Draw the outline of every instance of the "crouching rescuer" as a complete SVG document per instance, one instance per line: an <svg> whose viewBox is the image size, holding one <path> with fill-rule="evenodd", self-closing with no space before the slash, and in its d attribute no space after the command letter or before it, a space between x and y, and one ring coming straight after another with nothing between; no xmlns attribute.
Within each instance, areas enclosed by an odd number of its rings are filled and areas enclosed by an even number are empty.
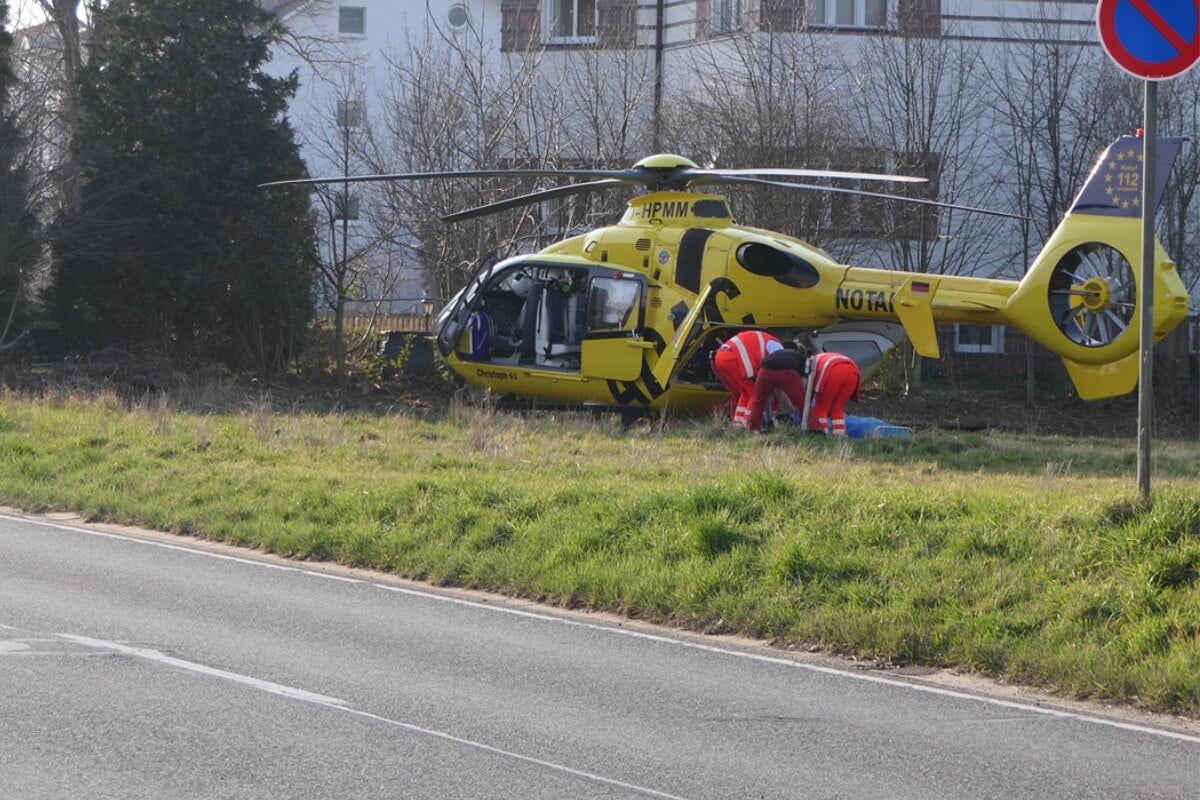
<svg viewBox="0 0 1200 800"><path fill-rule="evenodd" d="M838 353L821 353L811 357L803 346L788 342L780 349L767 354L763 359L757 372L747 425L750 430L760 431L767 402L776 390L782 391L798 409L807 409L807 429L833 436L847 436L845 405L851 400L859 401L861 393L861 371L853 359ZM797 411L793 421L801 423L804 415Z"/></svg>
<svg viewBox="0 0 1200 800"><path fill-rule="evenodd" d="M718 347L712 354L712 366L714 373L733 397L731 422L734 427L748 427L752 402L757 386L756 378L765 359L773 352L780 352L783 346L777 337L764 331L748 330L737 334ZM762 407L759 414L761 424Z"/></svg>

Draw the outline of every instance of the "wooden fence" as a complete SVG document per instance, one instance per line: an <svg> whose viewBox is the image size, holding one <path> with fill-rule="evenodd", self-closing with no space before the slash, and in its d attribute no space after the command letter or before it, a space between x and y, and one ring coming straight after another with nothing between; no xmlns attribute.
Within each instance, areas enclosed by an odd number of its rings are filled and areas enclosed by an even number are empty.
<svg viewBox="0 0 1200 800"><path fill-rule="evenodd" d="M368 315L347 315L344 319L344 329L348 332L364 330L371 327L375 332L391 331L432 332L434 319L432 315L377 315L373 317ZM319 319L319 324L323 327L332 329L335 323L333 315L322 315Z"/></svg>

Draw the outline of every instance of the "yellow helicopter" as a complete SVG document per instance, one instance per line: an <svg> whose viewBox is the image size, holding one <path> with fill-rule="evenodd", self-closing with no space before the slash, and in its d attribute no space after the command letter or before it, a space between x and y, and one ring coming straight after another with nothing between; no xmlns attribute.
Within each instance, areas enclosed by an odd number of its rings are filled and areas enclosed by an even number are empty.
<svg viewBox="0 0 1200 800"><path fill-rule="evenodd" d="M940 357L935 324L1013 325L1063 359L1080 398L1095 399L1130 393L1138 379L1139 306L1137 300L1141 238L1142 139L1126 135L1106 149L1066 215L1020 282L861 268L838 263L821 249L792 237L736 223L724 196L687 190L695 185L752 184L888 195L781 181L785 179L824 177L904 181L916 178L818 170L707 170L678 155L654 155L625 170L509 170L358 176L348 180L375 181L510 175L586 179L444 216L450 222L558 197L620 185L641 184L650 192L632 200L617 224L568 238L536 252L485 265L438 315L435 343L450 366L467 380L501 397L554 406L612 408L626 413L700 413L711 409L728 396L709 368L708 352L717 340L747 327L805 334L816 351L834 350L854 357L867 377L906 335L920 356ZM1156 241L1154 336L1157 342L1187 317L1189 295L1174 265ZM1159 139L1159 193L1185 139ZM269 185L344 182L343 178L284 181Z"/></svg>

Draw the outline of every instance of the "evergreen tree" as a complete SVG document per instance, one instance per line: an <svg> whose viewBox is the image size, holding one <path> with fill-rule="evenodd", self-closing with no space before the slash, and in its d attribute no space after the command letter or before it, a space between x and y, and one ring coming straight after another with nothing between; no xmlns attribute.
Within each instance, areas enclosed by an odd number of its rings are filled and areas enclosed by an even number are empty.
<svg viewBox="0 0 1200 800"><path fill-rule="evenodd" d="M113 0L95 17L87 64L81 72L81 123L76 142L83 171L80 206L61 217L55 236L56 265L51 297L55 314L69 340L81 348L121 347L141 355L164 355L179 363L215 361L240 370L279 371L296 353L312 316L316 253L306 190L268 192L256 188L260 182L304 173L292 131L283 114L296 88L296 78L274 79L260 70L279 31L276 21L252 0Z"/></svg>
<svg viewBox="0 0 1200 800"><path fill-rule="evenodd" d="M18 329L29 323L24 314L28 291L28 275L40 252L41 241L37 216L32 205L27 164L27 144L19 129L11 103L11 94L17 81L11 67L10 53L13 40L8 30L8 5L6 0L0 0L0 353L20 335Z"/></svg>

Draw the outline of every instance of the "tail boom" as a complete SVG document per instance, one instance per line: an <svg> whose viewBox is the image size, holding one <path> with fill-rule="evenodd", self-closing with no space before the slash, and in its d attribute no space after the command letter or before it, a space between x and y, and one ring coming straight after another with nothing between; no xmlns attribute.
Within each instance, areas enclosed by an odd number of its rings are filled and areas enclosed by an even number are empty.
<svg viewBox="0 0 1200 800"><path fill-rule="evenodd" d="M1141 269L1142 231L1141 195L1142 139L1123 136L1104 153L1072 206L1007 303L1003 316L1033 339L1062 357L1081 397L1094 399L1128 393L1136 386L1142 303ZM1173 262L1156 239L1155 243L1153 328L1156 343L1187 318L1189 294ZM1159 198L1184 139L1159 139Z"/></svg>
<svg viewBox="0 0 1200 800"><path fill-rule="evenodd" d="M849 268L837 290L836 311L842 318L898 318L918 353L929 358L940 356L934 322L1013 326L1062 358L1080 396L1089 400L1129 393L1136 386L1141 309L1140 260L1142 237L1141 203L1142 139L1124 136L1105 151L1066 215L1020 282ZM1156 239L1155 246L1153 329L1156 343L1187 318L1188 292L1172 261ZM1159 139L1158 198L1185 139L1179 138Z"/></svg>

